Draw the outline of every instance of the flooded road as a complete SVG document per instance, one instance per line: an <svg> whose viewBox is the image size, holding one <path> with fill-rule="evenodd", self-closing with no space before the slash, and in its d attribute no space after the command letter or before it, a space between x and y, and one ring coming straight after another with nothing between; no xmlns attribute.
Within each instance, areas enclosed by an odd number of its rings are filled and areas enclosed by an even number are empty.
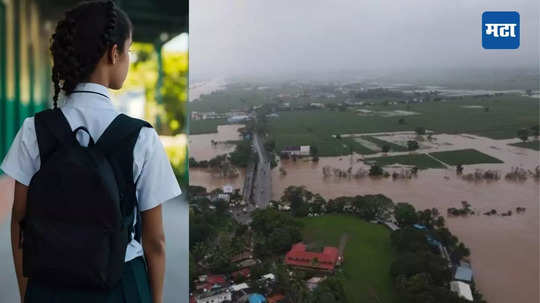
<svg viewBox="0 0 540 303"><path fill-rule="evenodd" d="M228 125L219 125L217 128L217 133L194 135L189 135L189 155L198 161L209 160L218 155L225 154L234 151L235 147L235 144L224 142L227 141L241 140L241 134L237 131L245 125L239 124L230 124ZM212 140L218 142L217 144L212 144Z"/></svg>
<svg viewBox="0 0 540 303"><path fill-rule="evenodd" d="M360 179L339 179L334 177L324 178L321 169L327 165L338 168L347 169L351 163L349 156L321 158L319 163L301 161L280 161L280 165L288 174L282 175L277 168L272 171L273 199L279 199L284 189L291 185L303 185L313 192L321 194L326 198L382 193L396 202L409 202L419 209L437 207L444 215L449 207L461 207L461 201L467 201L472 204L472 208L484 212L495 208L499 213L512 210L515 215L508 217L490 217L481 215L464 218L447 218L447 224L450 230L471 249L472 254L471 259L478 288L479 288L489 303L503 303L514 302L535 303L539 301L539 191L539 183L531 178L522 183L509 182L503 179L493 182L470 182L457 177L454 168L442 169L432 169L420 171L418 178L409 180L375 179L367 177ZM538 152L510 146L501 143L492 148L492 142L482 141L477 144L480 150L507 162L502 164L476 165L465 166L465 172L472 172L476 168L488 168L499 169L504 174L513 166L518 165L531 170L538 164ZM355 157L353 161L353 172L361 167L368 168ZM524 207L528 210L523 214L515 214L515 207Z"/></svg>

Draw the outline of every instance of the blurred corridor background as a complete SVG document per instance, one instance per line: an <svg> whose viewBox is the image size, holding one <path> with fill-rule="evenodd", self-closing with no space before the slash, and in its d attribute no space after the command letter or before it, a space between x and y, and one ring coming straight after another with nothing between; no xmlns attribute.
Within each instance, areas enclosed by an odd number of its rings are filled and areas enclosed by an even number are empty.
<svg viewBox="0 0 540 303"><path fill-rule="evenodd" d="M188 182L187 161L187 138L188 122L186 116L188 61L188 1L156 0L115 0L117 4L129 15L134 26L130 72L123 88L113 92L113 102L118 110L132 116L144 119L151 123L158 132L168 155L178 180L185 193ZM25 118L52 105L50 72L51 66L49 43L57 21L63 14L64 10L77 4L81 0L0 0L0 159L5 156L15 135ZM164 219L167 236L168 259L164 301L170 301L180 293L188 293L187 268L188 211L183 196L164 204ZM12 259L9 232L10 213L13 196L13 180L0 172L0 270L0 302L16 302L18 295Z"/></svg>

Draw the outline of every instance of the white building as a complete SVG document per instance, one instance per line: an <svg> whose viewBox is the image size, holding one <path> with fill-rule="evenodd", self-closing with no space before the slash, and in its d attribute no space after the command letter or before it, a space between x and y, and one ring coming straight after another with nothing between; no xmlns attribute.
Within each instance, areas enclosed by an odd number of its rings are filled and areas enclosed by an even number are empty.
<svg viewBox="0 0 540 303"><path fill-rule="evenodd" d="M294 156L292 155L299 156L309 156L310 154L310 146L308 145L305 145L301 146L289 146L284 148L281 152L282 155L286 154L289 156Z"/></svg>
<svg viewBox="0 0 540 303"><path fill-rule="evenodd" d="M237 284L230 286L231 293L232 292L234 292L249 288L248 284L244 283L239 283L241 284Z"/></svg>
<svg viewBox="0 0 540 303"><path fill-rule="evenodd" d="M232 116L226 119L230 123L239 123L244 122L250 119L249 116L245 115L234 115L236 116Z"/></svg>
<svg viewBox="0 0 540 303"><path fill-rule="evenodd" d="M196 302L199 303L221 303L226 301L230 301L232 300L232 296L231 292L227 289L218 289L216 290L210 291L202 294L196 297Z"/></svg>
<svg viewBox="0 0 540 303"><path fill-rule="evenodd" d="M473 297L471 289L469 285L469 284L459 281L453 281L450 283L450 287L451 291L455 292L460 297L472 302L473 301Z"/></svg>
<svg viewBox="0 0 540 303"><path fill-rule="evenodd" d="M224 185L222 189L223 189L223 193L228 194L232 194L234 190L234 189L232 185Z"/></svg>

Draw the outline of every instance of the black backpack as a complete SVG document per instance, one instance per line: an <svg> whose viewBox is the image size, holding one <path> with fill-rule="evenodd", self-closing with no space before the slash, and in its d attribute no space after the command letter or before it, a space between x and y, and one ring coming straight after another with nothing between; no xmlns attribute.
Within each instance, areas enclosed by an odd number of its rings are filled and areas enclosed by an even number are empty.
<svg viewBox="0 0 540 303"><path fill-rule="evenodd" d="M91 137L88 147L81 146L76 139L76 133L81 130L88 132L86 128L80 127L73 131L60 109L49 109L35 115L35 126L41 161L41 167L31 180L28 188L26 215L21 225L23 254L23 276L56 286L101 289L112 289L120 280L122 275L127 244L131 241L133 232L140 243L140 227L133 228L136 202L135 185L133 178L133 150L141 128L151 126L145 121L129 117L123 114L118 115L95 144Z"/></svg>

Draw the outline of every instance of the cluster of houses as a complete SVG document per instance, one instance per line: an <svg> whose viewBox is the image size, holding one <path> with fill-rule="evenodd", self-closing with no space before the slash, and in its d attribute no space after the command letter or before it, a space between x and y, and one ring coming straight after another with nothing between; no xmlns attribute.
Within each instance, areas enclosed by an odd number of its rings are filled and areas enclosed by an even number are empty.
<svg viewBox="0 0 540 303"><path fill-rule="evenodd" d="M234 284L233 280L229 280L225 275L204 275L199 277L197 286L203 288L198 289L198 295L191 294L190 299L190 303L226 303L230 302L249 303L278 303L283 302L285 296L281 294L275 294L267 296L257 292L246 282ZM259 278L258 282L270 288L275 282L275 276L272 274L266 274Z"/></svg>
<svg viewBox="0 0 540 303"><path fill-rule="evenodd" d="M249 303L277 303L284 302L285 296L281 294L273 292L273 287L276 281L274 274L270 273L260 276L254 281L251 276L252 267L261 262L257 259L255 259L251 251L247 251L231 258L230 262L236 266L237 270L226 275L222 274L218 275L200 275L195 283L195 288L190 296L190 303L226 303L230 302ZM264 289L265 291L261 293L252 286L256 283L258 289Z"/></svg>
<svg viewBox="0 0 540 303"><path fill-rule="evenodd" d="M229 274L211 275L200 275L195 283L195 288L190 296L190 303L226 303L230 302L249 303L279 303L290 302L285 295L274 290L276 279L274 273L268 273L259 277L251 277L251 268L261 262L254 258L250 250L233 257L230 261L236 265L237 270ZM327 246L318 251L311 251L304 243L300 242L293 245L289 252L285 255L284 263L292 269L308 271L315 274L305 281L306 287L312 291L343 263L343 257L339 252L338 248ZM257 289L253 287L257 283Z"/></svg>

